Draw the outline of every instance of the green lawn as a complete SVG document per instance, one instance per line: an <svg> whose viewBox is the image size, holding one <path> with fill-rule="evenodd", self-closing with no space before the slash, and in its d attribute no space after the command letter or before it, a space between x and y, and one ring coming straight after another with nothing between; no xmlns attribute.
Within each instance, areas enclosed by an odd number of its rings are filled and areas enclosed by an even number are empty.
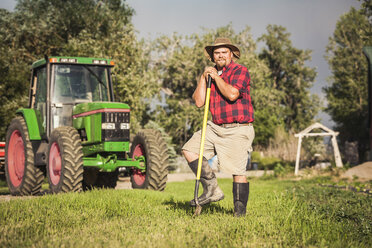
<svg viewBox="0 0 372 248"><path fill-rule="evenodd" d="M282 181L275 179L251 179L251 192L245 218L233 218L232 181L224 178L218 182L225 193L225 200L203 208L202 214L198 217L192 217L194 210L187 203L193 197L194 181L169 183L165 192L159 192L139 190L96 190L80 193L49 195L5 201L0 200L0 247L283 247L372 247L372 197L347 191L318 186L317 180L289 181ZM5 193L4 187L0 188L0 194Z"/></svg>

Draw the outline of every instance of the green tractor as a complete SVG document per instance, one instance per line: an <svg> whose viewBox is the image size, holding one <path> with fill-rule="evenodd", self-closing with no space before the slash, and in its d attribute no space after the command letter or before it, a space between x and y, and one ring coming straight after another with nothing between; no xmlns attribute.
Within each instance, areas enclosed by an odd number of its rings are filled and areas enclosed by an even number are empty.
<svg viewBox="0 0 372 248"><path fill-rule="evenodd" d="M113 86L110 72L115 63L108 59L73 57L47 57L32 64L31 84L29 96L29 108L22 108L16 111L17 116L12 120L7 130L5 152L5 173L7 184L12 195L36 195L40 193L45 176L47 176L51 193L68 192L74 192L95 187L116 188L119 172L130 176L132 188L164 190L166 183L168 171L168 159L167 146L159 131L149 129L140 131L133 139L130 146L130 109L127 104L114 102Z"/></svg>

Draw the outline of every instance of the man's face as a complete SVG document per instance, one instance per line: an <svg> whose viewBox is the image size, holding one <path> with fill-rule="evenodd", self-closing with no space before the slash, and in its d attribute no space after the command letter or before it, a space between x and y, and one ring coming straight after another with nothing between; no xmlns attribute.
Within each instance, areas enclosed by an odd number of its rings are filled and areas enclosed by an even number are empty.
<svg viewBox="0 0 372 248"><path fill-rule="evenodd" d="M214 61L216 64L218 69L221 69L229 64L230 64L231 61L233 57L233 54L229 48L225 47L217 47L213 52L213 57Z"/></svg>

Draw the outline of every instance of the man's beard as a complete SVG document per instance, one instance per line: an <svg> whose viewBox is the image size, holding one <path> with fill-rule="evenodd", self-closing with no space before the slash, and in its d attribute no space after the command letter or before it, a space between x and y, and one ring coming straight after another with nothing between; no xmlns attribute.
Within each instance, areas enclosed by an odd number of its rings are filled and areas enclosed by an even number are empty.
<svg viewBox="0 0 372 248"><path fill-rule="evenodd" d="M219 60L221 61L216 61L217 67L218 67L222 68L226 66L226 60Z"/></svg>

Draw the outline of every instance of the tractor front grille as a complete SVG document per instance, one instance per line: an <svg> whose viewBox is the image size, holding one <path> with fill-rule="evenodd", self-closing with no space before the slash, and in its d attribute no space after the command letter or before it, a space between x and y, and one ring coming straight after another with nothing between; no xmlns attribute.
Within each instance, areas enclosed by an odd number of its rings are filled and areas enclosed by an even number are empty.
<svg viewBox="0 0 372 248"><path fill-rule="evenodd" d="M129 141L129 135L130 131L129 127L130 119L130 113L128 112L103 112L102 115L102 136L101 134L102 141Z"/></svg>

